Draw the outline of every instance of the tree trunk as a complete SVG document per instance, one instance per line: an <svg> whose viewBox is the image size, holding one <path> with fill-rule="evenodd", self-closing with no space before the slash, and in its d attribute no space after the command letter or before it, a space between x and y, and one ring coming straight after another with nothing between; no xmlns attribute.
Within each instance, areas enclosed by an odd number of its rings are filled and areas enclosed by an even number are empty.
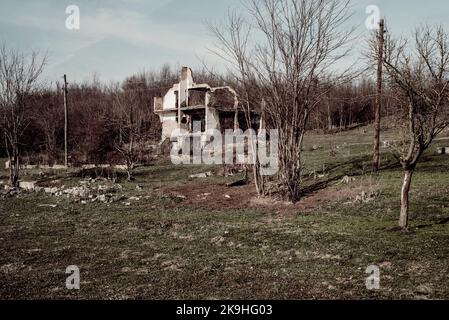
<svg viewBox="0 0 449 320"><path fill-rule="evenodd" d="M411 184L412 176L414 172L414 170L405 170L404 180L401 193L401 207L399 223L400 228L404 230L407 230L408 226L409 200L409 193Z"/></svg>
<svg viewBox="0 0 449 320"><path fill-rule="evenodd" d="M253 160L253 175L257 193L260 196L264 196L266 195L265 188L264 178L261 174L260 167L260 162L258 152L258 144L257 137L253 137L253 135L251 135L251 142L250 140L252 151L251 149Z"/></svg>
<svg viewBox="0 0 449 320"><path fill-rule="evenodd" d="M132 170L132 169L128 167L127 170L127 181L129 182L133 181Z"/></svg>
<svg viewBox="0 0 449 320"><path fill-rule="evenodd" d="M19 173L20 169L19 152L18 148L15 146L10 146L5 134L5 142L9 163L10 163L9 168L9 181L11 186L17 188L19 184L18 182L19 180Z"/></svg>
<svg viewBox="0 0 449 320"><path fill-rule="evenodd" d="M126 160L127 166L127 181L132 181L134 180L133 173L134 167L134 163L131 157L132 156L128 156Z"/></svg>
<svg viewBox="0 0 449 320"><path fill-rule="evenodd" d="M14 156L11 160L10 158L10 182L11 186L17 188L19 184L19 172L20 168L19 159L19 155L15 152L14 151Z"/></svg>

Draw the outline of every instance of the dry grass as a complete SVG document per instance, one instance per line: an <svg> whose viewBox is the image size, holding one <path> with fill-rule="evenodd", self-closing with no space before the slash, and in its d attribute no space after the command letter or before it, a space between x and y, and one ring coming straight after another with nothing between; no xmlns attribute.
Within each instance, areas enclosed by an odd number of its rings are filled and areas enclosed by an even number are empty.
<svg viewBox="0 0 449 320"><path fill-rule="evenodd" d="M447 261L449 254L449 224L436 224L449 216L449 160L443 157L428 156L418 169L412 188L412 230L407 235L393 230L398 214L398 194L403 173L397 168L383 170L379 175L362 174L365 158L357 156L348 162L346 157L337 156L323 179L305 181L309 187L322 181L328 181L309 193L296 205L255 198L251 187L226 188L224 184L235 178L212 177L202 180L188 180L190 173L210 171L210 168L161 166L140 169L135 183L123 183L123 192L127 197L137 196L141 199L128 206L121 202L111 204L93 203L85 205L71 203L67 200L33 193L0 200L0 299L33 298L69 299L126 299L133 298L156 299L265 299L313 299L317 298L336 299L406 299L449 298L449 271ZM65 288L65 267L74 264L81 268L81 290L73 293ZM366 266L377 264L381 270L381 290L371 292L365 288ZM376 191L377 197L371 202L358 202L354 199L363 191ZM63 176L57 177L65 185L77 185L79 178ZM325 149L307 155L325 160ZM347 183L338 183L348 173L356 179ZM55 208L37 206L40 204L57 204ZM144 188L137 191L136 184ZM318 166L324 162L312 162Z"/></svg>

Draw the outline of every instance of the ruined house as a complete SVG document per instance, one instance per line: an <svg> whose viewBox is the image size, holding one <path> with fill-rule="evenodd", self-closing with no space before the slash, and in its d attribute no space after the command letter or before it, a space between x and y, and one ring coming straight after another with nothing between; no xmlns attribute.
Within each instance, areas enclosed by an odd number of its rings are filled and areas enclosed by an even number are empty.
<svg viewBox="0 0 449 320"><path fill-rule="evenodd" d="M162 141L172 137L173 131L178 128L183 129L190 133L204 133L209 130L214 129L221 131L223 133L228 129L242 129L244 132L248 127L245 115L239 103L237 93L230 87L212 87L207 84L195 84L192 71L189 67L183 67L180 73L180 82L176 84L166 93L164 97L156 97L154 100L154 112L159 116L162 123ZM251 127L256 130L259 129L259 122L258 117L255 113Z"/></svg>

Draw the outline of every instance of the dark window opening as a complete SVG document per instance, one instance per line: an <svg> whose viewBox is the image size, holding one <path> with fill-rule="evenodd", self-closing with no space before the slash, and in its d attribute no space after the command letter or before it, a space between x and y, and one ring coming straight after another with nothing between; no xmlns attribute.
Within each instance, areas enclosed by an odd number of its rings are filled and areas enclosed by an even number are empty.
<svg viewBox="0 0 449 320"><path fill-rule="evenodd" d="M205 110L201 110L194 113L190 114L190 131L193 133L201 132L205 132L206 131Z"/></svg>
<svg viewBox="0 0 449 320"><path fill-rule="evenodd" d="M189 106L203 106L205 105L206 93L205 91L195 90L189 90L189 94L188 101Z"/></svg>

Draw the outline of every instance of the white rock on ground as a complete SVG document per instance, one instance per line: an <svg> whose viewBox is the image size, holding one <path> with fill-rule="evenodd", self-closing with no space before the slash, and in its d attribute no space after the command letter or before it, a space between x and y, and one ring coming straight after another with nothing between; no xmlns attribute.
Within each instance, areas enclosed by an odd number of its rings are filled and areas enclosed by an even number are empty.
<svg viewBox="0 0 449 320"><path fill-rule="evenodd" d="M212 172L204 172L206 173L193 174L188 177L190 178L206 178L210 176L212 176Z"/></svg>
<svg viewBox="0 0 449 320"><path fill-rule="evenodd" d="M33 191L35 190L37 181L20 181L19 184L19 188L28 191Z"/></svg>

